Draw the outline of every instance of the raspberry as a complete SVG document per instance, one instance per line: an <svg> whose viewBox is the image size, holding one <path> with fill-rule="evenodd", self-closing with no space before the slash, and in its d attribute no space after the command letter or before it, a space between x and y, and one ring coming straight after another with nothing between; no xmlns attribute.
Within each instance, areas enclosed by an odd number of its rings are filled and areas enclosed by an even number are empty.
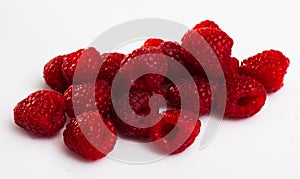
<svg viewBox="0 0 300 179"><path fill-rule="evenodd" d="M151 39L147 39L144 43L142 47L159 47L164 41L162 39L156 38L149 38Z"/></svg>
<svg viewBox="0 0 300 179"><path fill-rule="evenodd" d="M23 128L27 131L39 136L43 137L52 136L59 132L59 131L64 125L66 120L65 113L64 115L65 110L63 100L63 96L59 93L54 91L46 90L41 90L35 92L31 94L20 102L17 105L14 109L14 117L15 123L19 126Z"/></svg>
<svg viewBox="0 0 300 179"><path fill-rule="evenodd" d="M129 95L129 103L134 112L139 115L144 116L145 116L150 113L151 110L149 106L149 100L152 95L151 93L142 91L131 91Z"/></svg>
<svg viewBox="0 0 300 179"><path fill-rule="evenodd" d="M194 81L197 87L196 91L193 91L192 84L190 84L187 80L183 79L178 80L179 85L180 84L179 88L188 90L190 93L194 93L193 96L194 96L198 95L199 99L199 115L204 115L209 113L211 108L212 98L211 90L210 85L207 79L204 78L199 76L193 76ZM171 85L167 93L167 101L168 99L170 105L178 109L181 109L181 98L177 87L173 85ZM184 97L187 98L182 100L188 100L189 102L187 107L193 109L197 108L196 104L192 102L192 95Z"/></svg>
<svg viewBox="0 0 300 179"><path fill-rule="evenodd" d="M62 71L65 78L69 84L73 84L73 80L76 70L76 79L75 83L77 84L91 82L95 81L100 68L100 67L102 60L99 53L95 48L91 47L86 49L81 49L77 51L70 54L66 55L64 61L62 65ZM80 64L78 67L78 63Z"/></svg>
<svg viewBox="0 0 300 179"><path fill-rule="evenodd" d="M229 62L229 66L228 70L224 71L225 78L226 77L230 77L228 78L237 77L239 76L239 60L237 58L233 57L231 57Z"/></svg>
<svg viewBox="0 0 300 179"><path fill-rule="evenodd" d="M164 79L160 74L165 74L167 70L167 65L164 59L165 59L162 52L160 48L152 47L143 47L133 51L133 52L127 55L124 59L121 64L121 74L124 79L124 81L127 81L134 82L138 76L138 74L143 74L144 85L144 89L148 89L150 90L154 89L159 88L161 84ZM127 63L129 63L125 66L123 66Z"/></svg>
<svg viewBox="0 0 300 179"><path fill-rule="evenodd" d="M99 72L98 79L102 79L105 80L111 84L115 76L120 68L121 62L125 56L124 54L116 53L109 53L107 54L103 54L102 53L101 58L105 60L104 61L101 67Z"/></svg>
<svg viewBox="0 0 300 179"><path fill-rule="evenodd" d="M178 44L173 42L168 41L161 44L161 48L164 54L172 58L181 64L192 74L196 74L200 73L202 74L205 72L204 71L201 65L198 61L199 60L195 59L193 55L188 52L188 51ZM168 66L168 73L172 76L177 77L181 77L181 70L176 66L172 63L169 63Z"/></svg>
<svg viewBox="0 0 300 179"><path fill-rule="evenodd" d="M134 82L132 85L132 89L139 90L148 91L150 92L154 90L158 90L163 82L165 77L161 75L153 74L148 74L140 77L136 80Z"/></svg>
<svg viewBox="0 0 300 179"><path fill-rule="evenodd" d="M157 113L160 106L160 102L156 101L156 103L154 107L156 109L150 109L149 102L150 99L154 93L152 93L145 91L140 91L132 90L129 94L129 103L131 107L131 108L135 114L144 118L138 118L134 116L135 115L130 112L132 111L126 111L124 107L125 105L123 104L127 97L126 95L118 101L117 102L117 108L116 109L121 112L125 113L124 118L120 118L115 111L116 110L112 110L111 114L111 118L115 125L118 131L125 136L128 137L139 139L144 139L149 138L149 132L150 126L155 123L154 122L149 114L150 114L151 110L157 110Z"/></svg>
<svg viewBox="0 0 300 179"><path fill-rule="evenodd" d="M209 20L204 20L206 21L203 21L193 27L194 31L195 30L203 28L213 28L220 29L218 25L214 22Z"/></svg>
<svg viewBox="0 0 300 179"><path fill-rule="evenodd" d="M216 78L219 78L221 74L221 70L227 71L228 70L231 53L231 50L233 45L233 41L226 33L219 29L215 28L200 28L195 30L191 30L186 33L182 39L182 46L186 49L201 61L201 64L205 71L210 74ZM219 67L218 61L223 69L217 68Z"/></svg>
<svg viewBox="0 0 300 179"><path fill-rule="evenodd" d="M227 99L225 111L225 116L233 118L244 118L252 116L258 112L259 112L265 103L266 97L266 93L264 88L262 84L253 78L245 76L239 76L241 77L232 78L227 80Z"/></svg>
<svg viewBox="0 0 300 179"><path fill-rule="evenodd" d="M67 82L64 77L61 68L62 64L64 60L65 56L57 56L49 61L44 67L43 76L46 83L47 84L53 89L62 93L68 88L70 84L68 83Z"/></svg>
<svg viewBox="0 0 300 179"><path fill-rule="evenodd" d="M102 158L112 151L116 142L117 138L116 134L116 130L113 124L97 112L86 112L72 119L66 126L66 128L63 133L64 141L65 145L72 151L76 153L84 158L88 160L97 160Z"/></svg>
<svg viewBox="0 0 300 179"><path fill-rule="evenodd" d="M283 85L283 80L290 62L288 58L281 53L280 51L272 50L268 50L261 53L260 53L243 61L240 68L240 73L243 75L251 76L259 81L263 84L265 88L268 93L275 92L280 89Z"/></svg>
<svg viewBox="0 0 300 179"><path fill-rule="evenodd" d="M150 138L156 146L166 153L171 154L175 154L180 153L187 149L194 141L200 132L201 123L199 119L198 120L198 116L190 112L185 111L183 115L184 115L182 120L179 120L179 116L182 111L178 110L170 110L163 113L163 117L159 123L154 126L150 128Z"/></svg>
<svg viewBox="0 0 300 179"><path fill-rule="evenodd" d="M74 118L75 116L84 112L91 111L96 111L98 108L98 112L103 115L107 115L109 113L111 105L112 105L111 98L111 89L109 85L106 81L102 80L98 80L95 84L83 84L73 85L68 88L65 92L64 97L66 108L67 113L70 118ZM93 100L95 103L97 104L93 104ZM74 108L75 106L75 110L74 112Z"/></svg>

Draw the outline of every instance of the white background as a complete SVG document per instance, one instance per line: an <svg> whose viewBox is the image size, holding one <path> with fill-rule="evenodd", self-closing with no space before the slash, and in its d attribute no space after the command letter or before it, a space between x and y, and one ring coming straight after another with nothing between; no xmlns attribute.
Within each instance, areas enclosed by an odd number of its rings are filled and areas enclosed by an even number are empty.
<svg viewBox="0 0 300 179"><path fill-rule="evenodd" d="M298 1L268 1L254 0L245 2L241 1L180 1L182 2L156 0L148 1L77 1L72 0L68 1L54 0L50 1L32 0L23 1L19 0L1 0L0 5L0 57L1 61L0 70L1 76L0 111L0 178L59 178L140 178L197 178L211 179L228 178L232 179L245 178L300 178L300 172L300 83L299 76L300 58L299 54L300 30L299 20L300 12ZM74 155L64 147L61 134L49 139L41 139L33 137L14 125L12 111L17 102L24 98L30 93L38 89L45 88L42 76L42 70L45 63L56 55L67 53L86 46L100 34L111 27L129 20L149 17L162 18L172 20L190 27L203 20L208 19L216 21L235 41L233 55L241 60L266 49L279 49L290 58L291 62L285 82L285 86L278 92L268 96L266 104L260 113L249 119L237 121L224 121L214 141L205 150L198 150L199 140L186 152L154 163L142 165L132 165L105 158L96 162L85 162Z"/></svg>

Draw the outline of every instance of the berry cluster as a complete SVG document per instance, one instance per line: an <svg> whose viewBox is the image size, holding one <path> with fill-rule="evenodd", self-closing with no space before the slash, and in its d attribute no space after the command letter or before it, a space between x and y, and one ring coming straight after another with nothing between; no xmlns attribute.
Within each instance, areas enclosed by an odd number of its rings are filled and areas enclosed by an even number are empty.
<svg viewBox="0 0 300 179"><path fill-rule="evenodd" d="M198 24L184 35L181 43L166 41L156 38L149 39L139 48L126 55L119 53L105 53L101 54L94 48L81 49L70 54L57 56L48 62L44 68L44 81L54 90L40 90L33 93L17 104L14 110L14 120L17 125L37 136L46 137L55 135L64 127L67 120L66 114L70 119L63 133L64 143L71 150L88 160L96 160L105 156L113 150L118 135L124 136L141 140L149 140L166 154L174 154L182 152L192 144L200 132L201 123L198 116L209 114L213 105L218 106L221 97L213 92L225 90L225 106L224 117L237 119L250 117L259 112L265 103L267 93L274 93L283 86L283 82L290 60L277 50L268 50L244 60L239 65L239 60L231 55L233 40L214 22L207 20ZM120 74L121 82L130 82L130 90L118 89L118 93L112 100L112 85L117 74ZM161 95L166 102L150 100L155 95ZM225 89L215 83L211 84L211 80L225 82ZM182 74L182 69L188 72L190 78ZM185 95L181 94L182 89L189 92ZM191 100L198 95L197 101ZM163 106L165 112L159 112Z"/></svg>

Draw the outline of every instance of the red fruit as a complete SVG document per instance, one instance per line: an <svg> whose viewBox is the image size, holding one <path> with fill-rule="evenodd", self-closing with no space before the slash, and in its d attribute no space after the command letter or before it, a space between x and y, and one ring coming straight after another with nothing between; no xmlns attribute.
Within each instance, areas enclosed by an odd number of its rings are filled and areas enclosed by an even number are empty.
<svg viewBox="0 0 300 179"><path fill-rule="evenodd" d="M118 131L123 135L127 137L130 137L138 139L145 139L149 138L149 130L151 126L156 122L152 120L153 115L149 115L151 111L158 113L159 108L161 103L158 100L152 110L149 105L149 101L153 94L149 92L143 91L138 91L134 90L129 93L129 103L132 109L126 109L125 99L126 101L128 97L126 95L117 102L117 106L113 106L116 108L111 112L111 119L114 123ZM115 110L121 111L123 116L119 117Z"/></svg>
<svg viewBox="0 0 300 179"><path fill-rule="evenodd" d="M229 78L238 77L239 75L239 60L237 58L233 57L231 57L229 63L229 67L227 71L224 71L224 73L225 77Z"/></svg>
<svg viewBox="0 0 300 179"><path fill-rule="evenodd" d="M110 110L112 104L111 99L111 89L109 85L106 81L102 80L98 80L95 84L85 84L73 85L68 88L65 92L64 97L66 108L67 113L70 118L74 118L75 116L88 111L97 111L104 116L108 114Z"/></svg>
<svg viewBox="0 0 300 179"><path fill-rule="evenodd" d="M162 84L164 80L164 76L160 75L152 74L147 74L142 76L136 80L134 82L131 87L132 89L137 90L147 91L150 92L160 89L161 85Z"/></svg>
<svg viewBox="0 0 300 179"><path fill-rule="evenodd" d="M102 54L101 57L104 61L99 72L98 79L102 79L105 80L111 84L115 76L120 68L121 64L121 62L125 56L124 54L116 53L109 53L105 54Z"/></svg>
<svg viewBox="0 0 300 179"><path fill-rule="evenodd" d="M254 79L250 77L244 76L228 79L226 84L227 86L227 99L225 112L225 116L233 118L244 118L252 116L261 110L261 109L265 103L266 97L266 93L264 87L261 83Z"/></svg>
<svg viewBox="0 0 300 179"><path fill-rule="evenodd" d="M138 91L131 91L129 95L129 103L132 109L135 113L139 115L144 116L150 113L151 111L150 107L149 106L149 100L152 95L150 92Z"/></svg>
<svg viewBox="0 0 300 179"><path fill-rule="evenodd" d="M170 154L175 154L180 153L187 149L193 143L200 132L201 123L197 115L190 112L185 111L185 112L178 110L171 110L163 113L163 117L159 123L154 126L150 129L150 138L152 142L164 152ZM182 119L178 119L181 112L183 116L184 115Z"/></svg>
<svg viewBox="0 0 300 179"><path fill-rule="evenodd" d="M101 66L102 60L99 53L95 48L91 47L86 49L81 49L76 52L66 55L64 61L62 65L62 71L65 78L68 83L72 85L74 76L75 74L76 76L74 83L78 84L90 82L94 82L96 80L99 70Z"/></svg>
<svg viewBox="0 0 300 179"><path fill-rule="evenodd" d="M47 84L53 89L62 93L68 88L70 84L68 83L67 82L64 77L61 68L62 64L64 60L65 56L57 56L49 61L44 67L43 76L45 80L46 84Z"/></svg>
<svg viewBox="0 0 300 179"><path fill-rule="evenodd" d="M42 90L34 92L20 102L17 105L14 109L14 117L15 123L19 126L23 128L27 131L39 136L43 137L52 136L59 132L60 129L64 126L66 119L65 114L65 110L63 100L63 96L59 93L54 91L46 90Z"/></svg>
<svg viewBox="0 0 300 179"><path fill-rule="evenodd" d="M275 92L280 89L283 85L283 83L284 77L287 71L287 69L290 63L289 59L285 56L279 51L273 50L268 50L261 53L260 53L243 61L240 68L240 73L243 75L251 76L261 82L264 86L267 92L272 93L270 92Z"/></svg>
<svg viewBox="0 0 300 179"><path fill-rule="evenodd" d="M195 30L203 28L213 28L220 29L218 25L214 22L209 20L206 20L199 23L200 24L195 25L193 29Z"/></svg>
<svg viewBox="0 0 300 179"><path fill-rule="evenodd" d="M185 67L185 69L188 70L189 73L194 74L202 74L204 73L203 69L201 65L196 58L185 49L181 46L179 44L172 42L168 41L161 44L161 48L164 54L175 60ZM172 62L168 61L168 74L169 74L174 77L178 77L179 78L183 76L183 71L174 63L170 63ZM167 59L170 60L172 59Z"/></svg>
<svg viewBox="0 0 300 179"><path fill-rule="evenodd" d="M229 63L231 54L231 50L233 45L233 41L226 33L219 29L215 28L198 28L200 29L191 30L186 33L182 39L182 46L186 49L192 54L200 61L203 68L208 75L219 79L222 75L222 70L227 71L229 67Z"/></svg>
<svg viewBox="0 0 300 179"><path fill-rule="evenodd" d="M181 104L181 97L179 93L178 88L187 90L190 94L184 98L186 99L182 99L188 102L186 107L190 108L189 110L198 108L196 105L199 105L199 111L199 115L204 115L209 113L211 108L212 102L212 94L210 85L207 79L204 78L199 76L193 76L194 81L196 85L197 89L193 89L193 88L192 84L187 81L188 80L182 79L178 80L178 84L180 84L180 85L176 87L177 86L171 85L167 93L167 101L168 99L170 105L175 108L180 109L182 108ZM198 96L199 98L199 103L195 103L192 101L196 100L192 97L194 96Z"/></svg>
<svg viewBox="0 0 300 179"><path fill-rule="evenodd" d="M142 47L159 47L164 41L162 39L156 38L149 38L151 39L147 39L144 43Z"/></svg>
<svg viewBox="0 0 300 179"><path fill-rule="evenodd" d="M167 64L165 60L165 58L161 50L161 49L154 47L144 47L135 50L131 53L126 56L122 62L120 72L125 81L133 83L138 77L143 76L142 83L144 83L145 84L144 89L148 89L150 90L154 89L159 88L161 84L164 79L160 74L164 75L166 73L167 69Z"/></svg>
<svg viewBox="0 0 300 179"><path fill-rule="evenodd" d="M86 112L72 119L67 125L65 130L63 134L64 140L65 145L72 151L76 153L84 158L88 160L95 160L100 159L107 155L107 154L113 150L115 144L117 139L116 130L113 124L97 112Z"/></svg>

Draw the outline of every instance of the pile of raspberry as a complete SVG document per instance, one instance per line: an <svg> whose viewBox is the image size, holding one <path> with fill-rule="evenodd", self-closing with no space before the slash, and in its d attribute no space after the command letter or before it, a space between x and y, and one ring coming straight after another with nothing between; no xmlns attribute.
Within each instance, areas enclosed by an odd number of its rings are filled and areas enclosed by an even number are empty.
<svg viewBox="0 0 300 179"><path fill-rule="evenodd" d="M33 93L18 103L14 110L14 120L17 125L34 135L42 137L47 137L55 135L64 127L63 139L66 146L72 151L88 160L96 160L105 156L113 150L118 136L151 142L161 151L171 155L183 152L194 142L200 131L201 123L198 116L210 114L213 105L218 106L218 95L213 94L214 90L225 90L225 105L224 118L238 119L251 117L260 111L265 103L267 94L275 92L282 88L285 74L289 65L289 60L282 52L275 50L267 50L241 61L231 55L234 40L212 21L207 20L201 22L184 34L181 43L166 41L156 38L149 39L139 48L126 55L121 53L113 52L100 54L95 48L91 47L68 54L58 56L50 60L44 67L43 76L47 85L54 90L40 90ZM112 98L112 85L117 74L119 75L122 81L129 81L131 85L129 91L118 89L118 93ZM181 97L179 89L193 90L189 95L198 95L200 103L188 102L186 106L197 111L190 111L182 106L185 99ZM173 63L167 63L171 60L176 61L188 71L193 83L179 73L180 69ZM149 100L155 95L161 95L165 100L167 106L155 101ZM136 69L154 72L145 74L136 78ZM211 79L215 81L224 80L225 86L221 87L217 84L211 85ZM130 112L126 109L126 99L131 108ZM119 116L117 111L123 111L123 117ZM172 81L165 76L173 75ZM114 107L113 103L118 104L118 108Z"/></svg>

